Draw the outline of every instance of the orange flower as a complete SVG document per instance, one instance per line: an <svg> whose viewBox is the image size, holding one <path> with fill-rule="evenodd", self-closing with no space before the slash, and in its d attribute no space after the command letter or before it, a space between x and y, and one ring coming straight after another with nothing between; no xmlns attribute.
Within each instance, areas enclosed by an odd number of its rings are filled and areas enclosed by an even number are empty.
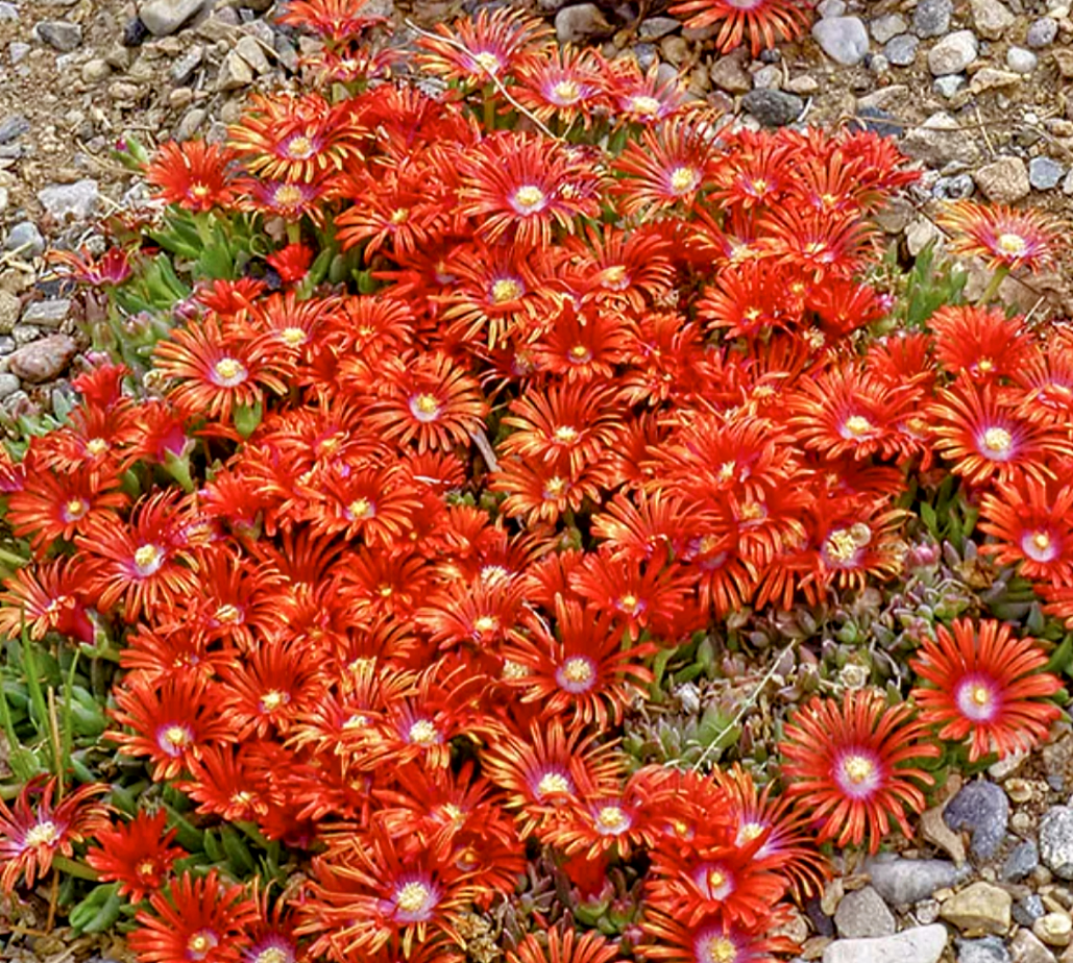
<svg viewBox="0 0 1073 963"><path fill-rule="evenodd" d="M970 619L960 619L953 622L953 635L942 625L937 626L937 640L925 639L917 656L910 661L911 668L930 686L914 688L911 694L921 708L920 722L939 727L939 738L962 742L970 738L969 759L972 763L993 752L1001 759L1015 752L1027 751L1047 738L1051 725L1062 716L1058 706L1042 700L1063 690L1063 683L1053 674L1041 671L1049 660L1033 637L1013 638L1010 626L993 620L981 620L976 627Z"/></svg>
<svg viewBox="0 0 1073 963"><path fill-rule="evenodd" d="M979 526L982 531L998 540L997 544L987 544L980 547L980 553L994 555L998 565L1020 564L1020 574L1029 579L1049 581L1053 586L1073 587L1073 485L1059 485L1055 481L1045 484L1034 478L1019 478L999 487L997 493L986 492L981 501L981 518Z"/></svg>
<svg viewBox="0 0 1073 963"><path fill-rule="evenodd" d="M546 944L535 934L529 934L518 944L516 950L507 952L508 963L611 963L621 956L618 948L599 933L589 931L579 935L571 925L548 930Z"/></svg>
<svg viewBox="0 0 1073 963"><path fill-rule="evenodd" d="M158 189L158 197L167 202L195 212L208 211L215 207L228 208L234 207L238 200L243 186L237 175L237 154L225 147L200 141L189 141L182 143L170 141L162 146L146 170L146 181Z"/></svg>
<svg viewBox="0 0 1073 963"><path fill-rule="evenodd" d="M283 10L276 17L277 23L302 28L332 43L360 38L369 28L390 23L390 18L365 10L369 0L287 0Z"/></svg>
<svg viewBox="0 0 1073 963"><path fill-rule="evenodd" d="M164 830L169 813L163 808L152 815L142 810L130 822L120 822L112 828L98 828L94 835L95 846L89 849L86 855L86 862L98 871L101 881L118 881L118 895L126 896L134 903L142 901L150 893L159 892L166 882L175 861L188 855L183 848L171 845L178 829Z"/></svg>
<svg viewBox="0 0 1073 963"><path fill-rule="evenodd" d="M577 49L570 46L555 45L538 55L524 58L517 68L517 87L513 93L519 103L545 124L555 120L560 130L569 131L578 121L585 130L591 127L594 115L609 105L604 78L608 70L607 63L599 52L588 48Z"/></svg>
<svg viewBox="0 0 1073 963"><path fill-rule="evenodd" d="M1062 233L1061 224L1040 210L1017 210L1002 204L980 204L967 200L950 203L936 218L938 224L953 235L948 246L952 253L985 258L989 269L1005 268L1010 271L1024 266L1035 274L1052 261L1054 249Z"/></svg>
<svg viewBox="0 0 1073 963"><path fill-rule="evenodd" d="M934 778L909 762L941 755L939 747L925 738L927 723L914 719L911 707L905 704L891 706L872 690L847 691L840 706L834 699L814 697L805 707L794 712L778 747L784 758L782 772L787 794L811 811L813 820L820 826L816 842L834 839L838 846L859 845L867 839L870 852L877 851L893 820L908 838L913 836L906 811L920 813L925 807L925 798L917 783L934 784Z"/></svg>
<svg viewBox="0 0 1073 963"><path fill-rule="evenodd" d="M690 17L685 22L686 28L695 29L721 24L714 43L721 53L726 53L748 40L751 54L755 58L763 48L773 48L779 40L792 40L801 35L808 24L808 14L805 5L795 0L687 0L670 8L669 13Z"/></svg>
<svg viewBox="0 0 1073 963"><path fill-rule="evenodd" d="M967 306L944 306L934 313L927 323L935 333L935 354L949 374L959 375L963 372L979 383L996 382L1001 378L1016 377L1035 353L1031 334L1025 331L1022 317L1006 318L1002 309Z"/></svg>
<svg viewBox="0 0 1073 963"><path fill-rule="evenodd" d="M20 637L24 624L31 640L40 641L51 630L92 646L95 639L95 626L89 615L83 586L87 571L84 561L61 556L54 559L19 568L3 582L4 590L0 596L0 634L12 638Z"/></svg>

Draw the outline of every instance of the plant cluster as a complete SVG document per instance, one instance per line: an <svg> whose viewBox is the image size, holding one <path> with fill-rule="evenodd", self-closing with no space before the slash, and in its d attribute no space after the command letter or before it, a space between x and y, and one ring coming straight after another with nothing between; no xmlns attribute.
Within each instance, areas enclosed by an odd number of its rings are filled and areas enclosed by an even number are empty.
<svg viewBox="0 0 1073 963"><path fill-rule="evenodd" d="M981 765L1041 742L1059 715L1047 651L1073 617L1072 338L956 297L921 314L914 292L884 272L870 215L913 178L891 142L864 131L740 131L630 62L554 46L544 26L501 10L420 37L415 64L402 64L381 23L343 0L293 0L282 18L323 41L309 58L310 90L255 98L225 144L165 144L145 166L159 209L115 227L122 244L101 257L69 252L60 261L86 284L92 364L72 382L81 400L60 419L27 421L0 461L8 546L0 628L7 637L2 720L18 785L0 803L0 887L12 901L51 873L51 901L83 933L118 926L145 963L507 959L515 963L606 963L618 959L758 963L794 949L778 932L791 900L818 893L828 872L820 844L879 846L895 824L906 834L945 765ZM770 767L732 747L731 719L685 768L629 754L624 727L677 684L754 657L743 625L805 604L815 611L904 581L936 560L941 496L980 516L982 567L1016 569L1037 586L1039 639L990 616L985 601L956 621L903 593L914 680L881 691L867 675L843 692L812 697L789 716ZM968 253L986 253L998 275L1042 264L1053 240L1046 220L966 206L950 211ZM965 552L971 522L948 548Z"/></svg>

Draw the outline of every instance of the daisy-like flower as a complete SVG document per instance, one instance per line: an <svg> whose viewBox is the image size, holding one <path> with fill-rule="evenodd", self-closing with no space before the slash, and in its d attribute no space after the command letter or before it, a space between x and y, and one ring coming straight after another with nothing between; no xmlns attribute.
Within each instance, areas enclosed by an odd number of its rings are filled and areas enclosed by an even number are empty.
<svg viewBox="0 0 1073 963"><path fill-rule="evenodd" d="M551 34L548 25L515 9L501 7L491 11L480 9L475 18L457 21L452 29L441 23L433 25L438 37L422 36L417 42L422 51L418 59L425 70L444 79L478 87L488 83L492 77L502 80L512 73L527 56L535 56L540 47L549 45Z"/></svg>
<svg viewBox="0 0 1073 963"><path fill-rule="evenodd" d="M327 204L337 193L338 187L335 179L330 176L323 176L309 183L294 182L277 179L251 179L248 184L249 196L243 203L242 208L280 217L289 222L297 222L305 215L318 225L322 223Z"/></svg>
<svg viewBox="0 0 1073 963"><path fill-rule="evenodd" d="M675 117L656 128L645 128L639 141L631 140L612 166L612 171L620 177L613 189L620 198L620 209L628 216L644 212L648 217L679 205L687 211L692 208L705 185L716 151L716 146L710 134L691 118Z"/></svg>
<svg viewBox="0 0 1073 963"><path fill-rule="evenodd" d="M113 247L96 259L87 248L82 248L79 252L65 251L50 251L47 259L53 263L65 265L70 276L82 283L97 287L113 287L121 284L131 276L132 270L128 253L121 248Z"/></svg>
<svg viewBox="0 0 1073 963"><path fill-rule="evenodd" d="M364 0L289 0L276 18L279 23L301 28L334 44L358 38L372 27L390 23L390 18L367 10L368 3Z"/></svg>
<svg viewBox="0 0 1073 963"><path fill-rule="evenodd" d="M797 945L787 937L769 936L770 932L787 921L786 912L774 905L767 917L754 929L732 926L717 917L707 917L687 925L678 918L657 910L645 913L639 924L646 940L635 950L644 959L669 961L673 963L774 963L797 951Z"/></svg>
<svg viewBox="0 0 1073 963"><path fill-rule="evenodd" d="M754 59L762 49L774 47L778 40L792 40L801 35L808 25L808 0L687 0L668 9L671 14L690 17L684 22L687 28L695 29L721 24L715 38L715 45L720 52L727 53L747 40Z"/></svg>
<svg viewBox="0 0 1073 963"><path fill-rule="evenodd" d="M161 146L156 156L146 169L146 181L157 189L157 196L166 202L196 212L205 212L215 207L228 208L234 207L242 192L242 185L237 175L237 154L225 147L200 141L188 141L181 143L170 141Z"/></svg>
<svg viewBox="0 0 1073 963"><path fill-rule="evenodd" d="M519 245L546 248L551 244L553 225L568 233L574 233L579 216L595 218L599 210L597 180L591 165L579 150L532 135L505 131L489 136L478 148L459 158L462 185L460 191L460 214L476 219L479 238L493 243L504 237Z"/></svg>
<svg viewBox="0 0 1073 963"><path fill-rule="evenodd" d="M1002 204L981 204L968 200L951 202L936 218L937 223L952 235L948 247L951 253L984 258L990 270L1001 268L1012 270L1023 267L1035 273L1051 263L1056 245L1061 235L1061 226L1056 220L1041 211L1033 209L1017 210Z"/></svg>
<svg viewBox="0 0 1073 963"><path fill-rule="evenodd" d="M128 942L143 963L237 963L248 941L245 928L258 918L256 904L246 896L242 886L224 884L214 868L206 877L194 879L187 870L171 887L168 893L156 892L149 895L150 909L139 910L136 918L140 927L128 935Z"/></svg>
<svg viewBox="0 0 1073 963"><path fill-rule="evenodd" d="M141 810L130 822L120 822L112 828L98 828L94 835L94 845L86 854L86 862L97 870L102 882L119 881L118 894L128 897L132 903L138 903L151 893L159 892L170 876L174 862L188 855L184 849L172 845L178 829L166 830L167 811L161 808L153 815Z"/></svg>
<svg viewBox="0 0 1073 963"><path fill-rule="evenodd" d="M1046 484L1031 478L1023 478L999 487L997 492L984 493L980 507L980 530L998 541L980 547L980 553L994 555L998 565L1020 564L1020 574L1029 579L1049 581L1053 586L1073 586L1073 485Z"/></svg>
<svg viewBox="0 0 1073 963"><path fill-rule="evenodd" d="M604 77L608 68L606 61L596 50L555 45L541 56L525 59L518 69L518 86L514 92L516 99L543 123L557 121L560 129L566 132L578 121L586 129L591 126L594 114L610 105L605 86Z"/></svg>
<svg viewBox="0 0 1073 963"><path fill-rule="evenodd" d="M588 931L579 936L572 925L548 930L546 944L534 934L529 934L518 944L516 949L507 953L508 963L610 963L620 957L619 949L599 933Z"/></svg>
<svg viewBox="0 0 1073 963"><path fill-rule="evenodd" d="M57 854L69 857L73 854L73 844L94 833L107 824L108 806L91 799L108 791L110 787L100 784L88 784L79 787L54 804L56 779L35 778L23 786L11 809L0 797L0 891L11 894L21 878L27 889L31 889L37 879L47 875Z"/></svg>
<svg viewBox="0 0 1073 963"><path fill-rule="evenodd" d="M934 447L943 458L952 462L951 470L976 486L996 477L1001 484L1009 484L1022 473L1043 482L1054 475L1049 465L1058 457L1073 458L1073 446L1063 428L1035 423L1018 414L1013 405L1004 404L992 386L986 384L979 388L964 375L948 388L939 390L937 401L928 407L935 439Z"/></svg>
<svg viewBox="0 0 1073 963"><path fill-rule="evenodd" d="M20 568L3 583L4 589L0 596L0 634L13 638L19 637L24 625L32 640L41 641L50 630L92 645L95 635L94 625L87 612L83 586L87 571L84 562L61 556L55 559Z"/></svg>
<svg viewBox="0 0 1073 963"><path fill-rule="evenodd" d="M1010 626L993 620L982 620L976 625L969 619L954 620L952 633L939 624L935 640L925 639L917 656L909 662L913 669L929 686L914 688L911 694L921 709L921 722L939 727L939 738L961 742L969 740L970 763L995 752L1000 759L1019 751L1026 751L1043 741L1061 713L1057 706L1044 700L1062 690L1062 682L1053 674L1041 671L1049 660L1033 637L1014 638Z"/></svg>
<svg viewBox="0 0 1073 963"><path fill-rule="evenodd" d="M689 100L685 85L678 77L660 78L658 71L658 63L654 61L647 72L642 71L634 57L621 57L611 62L609 89L614 107L612 117L620 124L632 123L647 126L656 125L669 117L687 110Z"/></svg>
<svg viewBox="0 0 1073 963"><path fill-rule="evenodd" d="M994 382L1001 378L1016 377L1035 354L1031 337L1024 329L1022 317L1007 318L1001 309L975 306L947 306L940 307L928 320L928 324L935 334L935 354L947 372L956 375L964 372L977 382Z"/></svg>
<svg viewBox="0 0 1073 963"><path fill-rule="evenodd" d="M925 797L918 784L932 785L935 779L926 772L911 765L911 761L938 757L941 749L927 738L928 723L913 717L913 709L907 704L891 706L873 690L848 691L840 705L835 699L814 697L805 707L796 711L787 725L779 748L785 760L782 770L786 794L811 811L813 820L820 825L817 842L834 839L837 846L858 845L867 840L870 851L875 852L894 821L908 838L913 835L906 812L919 813L925 808Z"/></svg>

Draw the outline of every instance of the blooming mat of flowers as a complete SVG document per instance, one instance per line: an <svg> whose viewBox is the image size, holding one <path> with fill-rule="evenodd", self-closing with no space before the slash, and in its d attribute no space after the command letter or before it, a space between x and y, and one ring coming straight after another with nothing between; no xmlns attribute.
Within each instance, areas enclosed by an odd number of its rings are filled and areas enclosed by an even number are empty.
<svg viewBox="0 0 1073 963"><path fill-rule="evenodd" d="M935 304L911 325L883 289L870 214L912 179L891 143L867 132L739 132L630 63L554 46L543 26L502 10L421 38L418 68L441 86L390 80L395 58L374 18L334 0L294 0L283 19L325 40L309 61L318 89L255 99L225 145L165 144L146 171L168 211L127 228L150 245L61 258L85 282L98 363L74 379L81 400L60 425L41 426L0 465L8 527L31 560L6 579L0 627L8 637L3 722L20 788L0 802L0 882L10 907L39 888L81 933L117 927L146 963L446 960L600 963L622 958L719 963L773 960L794 947L780 932L792 901L817 892L829 872L820 845L879 847L897 827L906 835L948 765L979 766L1042 741L1059 715L1047 654L1073 615L1073 336L1034 331L990 304ZM953 622L917 610L908 630L915 684L814 696L790 714L771 762L735 746L733 718L685 766L626 752L623 725L664 701L670 685L718 674L717 657L749 615L856 597L935 562L935 491L957 487L985 535L977 571L1014 567L1036 586L1035 639L981 604ZM1047 258L1052 226L1034 215L962 204L946 216L964 253L986 255L998 278Z"/></svg>

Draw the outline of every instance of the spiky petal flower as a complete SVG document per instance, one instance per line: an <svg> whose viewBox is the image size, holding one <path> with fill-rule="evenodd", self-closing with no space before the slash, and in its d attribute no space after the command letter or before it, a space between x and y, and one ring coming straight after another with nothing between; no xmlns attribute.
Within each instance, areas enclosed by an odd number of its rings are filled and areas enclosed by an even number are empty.
<svg viewBox="0 0 1073 963"><path fill-rule="evenodd" d="M152 816L142 810L129 822L117 824L113 829L100 828L95 832L94 845L86 855L86 861L99 873L101 881L119 881L118 892L136 903L162 888L176 860L188 855L181 847L172 845L177 829L165 830L168 812L162 808Z"/></svg>
<svg viewBox="0 0 1073 963"><path fill-rule="evenodd" d="M619 950L603 936L598 933L590 931L579 936L573 926L548 930L546 944L532 933L519 943L516 950L507 954L509 963L609 963L619 957Z"/></svg>
<svg viewBox="0 0 1073 963"><path fill-rule="evenodd" d="M1014 638L1010 626L993 620L982 620L976 627L969 618L954 621L952 633L940 624L935 640L925 639L919 654L909 664L929 686L914 688L912 695L922 710L920 721L940 726L939 738L961 741L971 739L969 757L971 763L994 751L1001 758L1018 751L1030 749L1046 738L1051 725L1061 716L1058 707L1043 700L1064 688L1056 675L1041 671L1048 659L1033 637Z"/></svg>
<svg viewBox="0 0 1073 963"><path fill-rule="evenodd" d="M1041 211L1031 209L1017 210L1002 204L980 204L966 199L952 203L936 217L937 223L952 234L948 247L952 253L985 258L991 271L1001 267L1011 270L1023 267L1036 273L1051 262L1060 234L1060 227L1056 221Z"/></svg>
<svg viewBox="0 0 1073 963"><path fill-rule="evenodd" d="M235 963L248 940L244 929L259 916L254 902L245 896L242 887L222 882L215 869L206 876L196 880L186 871L171 888L170 897L156 892L149 897L152 911L140 910L136 918L142 927L129 934L129 944L143 963Z"/></svg>
<svg viewBox="0 0 1073 963"><path fill-rule="evenodd" d="M913 709L905 704L890 706L873 690L848 691L841 705L832 698L816 698L793 715L779 748L785 759L782 769L787 794L812 811L813 818L822 824L817 837L819 843L834 838L837 845L860 844L867 839L871 852L878 848L893 819L907 837L912 835L906 811L919 812L925 808L925 798L917 783L933 784L933 777L908 762L940 755L939 747L926 739L927 724L913 718Z"/></svg>
<svg viewBox="0 0 1073 963"><path fill-rule="evenodd" d="M808 23L807 4L792 0L687 0L670 8L669 12L676 15L692 15L685 22L686 28L697 29L721 23L715 42L717 49L725 53L739 46L747 39L753 56L757 56L762 49L774 47L777 39L792 40L801 34Z"/></svg>
<svg viewBox="0 0 1073 963"><path fill-rule="evenodd" d="M164 201L194 212L204 212L216 207L232 207L236 202L240 194L237 179L236 154L228 148L199 141L188 141L183 143L169 142L164 144L146 171L146 181L158 189L157 197Z"/></svg>

